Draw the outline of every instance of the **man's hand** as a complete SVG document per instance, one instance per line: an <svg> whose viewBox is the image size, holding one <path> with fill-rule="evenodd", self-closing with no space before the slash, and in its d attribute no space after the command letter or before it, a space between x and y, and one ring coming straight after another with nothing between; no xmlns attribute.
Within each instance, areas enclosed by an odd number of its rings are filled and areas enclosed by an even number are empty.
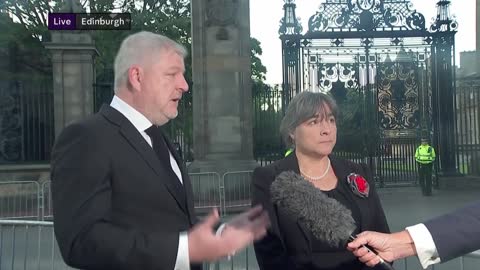
<svg viewBox="0 0 480 270"><path fill-rule="evenodd" d="M216 235L214 231L214 227L219 221L218 211L216 209L204 220L192 228L188 233L189 255L191 262L196 263L207 261L214 261L232 254L264 236L268 227L270 224L268 214L263 210L261 206L257 206L249 210L232 218L226 225L221 235Z"/></svg>
<svg viewBox="0 0 480 270"><path fill-rule="evenodd" d="M379 256L385 260L390 262L399 259L411 256L416 254L415 246L407 230L397 233L389 234L367 231L358 234L356 239L348 244L348 249L353 252L354 255L358 257L360 261L371 267L376 265L381 262ZM374 249L378 252L378 256L372 252L370 252L361 245L367 245Z"/></svg>
<svg viewBox="0 0 480 270"><path fill-rule="evenodd" d="M260 239L265 235L270 223L267 211L263 211L261 206L257 206L247 211L235 216L228 222L227 222L225 227L221 234L221 238L226 242L228 250L232 250L231 254L237 251L245 247L254 241Z"/></svg>

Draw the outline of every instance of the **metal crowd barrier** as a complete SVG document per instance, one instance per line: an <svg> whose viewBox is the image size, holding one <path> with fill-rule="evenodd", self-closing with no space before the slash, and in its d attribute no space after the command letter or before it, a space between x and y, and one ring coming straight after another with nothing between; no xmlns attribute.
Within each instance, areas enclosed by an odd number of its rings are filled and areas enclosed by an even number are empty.
<svg viewBox="0 0 480 270"><path fill-rule="evenodd" d="M53 229L53 222L16 220L0 220L0 269L5 270L33 269L38 270L51 270L72 269L65 264L59 252Z"/></svg>
<svg viewBox="0 0 480 270"><path fill-rule="evenodd" d="M223 174L222 179L224 195L222 203L223 211L226 215L227 214L239 211L251 206L251 191L250 186L252 171L236 171L232 172L227 172Z"/></svg>
<svg viewBox="0 0 480 270"><path fill-rule="evenodd" d="M53 209L52 205L51 186L51 181L47 181L42 184L42 186L41 191L42 189L41 195L42 195L41 199L42 205L41 203L42 216L42 220L46 221L49 220L53 220Z"/></svg>
<svg viewBox="0 0 480 270"><path fill-rule="evenodd" d="M0 269L14 270L21 269L72 269L65 265L59 253L53 232L53 223L42 221L28 221L24 219L48 220L53 218L51 198L50 181L45 182L40 186L37 182L29 181L17 181L15 182L0 182ZM228 220L228 216L250 206L250 198L251 194L250 185L252 171L237 171L224 173L221 178L217 172L195 173L189 174L192 184L196 212L208 211L213 208L220 209L222 216ZM236 254L231 260L223 259L217 262L204 264L204 269L258 269L253 247L249 246L248 248ZM480 261L480 250L457 259L451 263L456 265L453 269L465 270L478 269L477 265ZM418 268L417 258L408 258L395 263L396 268L405 270ZM428 268L434 270L448 269L443 265L433 265ZM21 219L19 220L4 220L6 219Z"/></svg>
<svg viewBox="0 0 480 270"><path fill-rule="evenodd" d="M215 262L209 263L204 264L203 270L226 270L243 269L247 270L252 269L259 269L254 252L253 246L248 246L247 248L237 253L236 255L229 259L225 258Z"/></svg>
<svg viewBox="0 0 480 270"><path fill-rule="evenodd" d="M199 214L204 214L214 208L219 209L221 215L223 216L250 206L250 183L251 171L237 171L235 172L227 172L222 177L216 172L190 173L189 176L191 180L194 197L194 202L195 208ZM53 220L53 212L51 190L51 181L47 181L40 184L34 181L17 181L13 182L0 182L0 219L44 220L43 221Z"/></svg>
<svg viewBox="0 0 480 270"><path fill-rule="evenodd" d="M0 182L0 219L39 219L40 215L40 208L42 203L40 200L41 195L39 182L33 181L11 181L9 182Z"/></svg>
<svg viewBox="0 0 480 270"><path fill-rule="evenodd" d="M194 201L195 209L200 213L209 211L215 207L221 211L222 191L222 187L220 177L218 173L214 172L205 172L203 173L190 173L189 175L192 185L193 192L194 196Z"/></svg>
<svg viewBox="0 0 480 270"><path fill-rule="evenodd" d="M478 250L476 251L471 253L464 256L460 257L460 270L477 269L480 261L480 250ZM475 268L470 268L469 266L471 265Z"/></svg>
<svg viewBox="0 0 480 270"><path fill-rule="evenodd" d="M33 269L40 270L51 270L74 269L67 266L62 259L54 235L52 222L15 220L0 220L0 269L5 270ZM204 264L204 270L237 269L258 269L258 266L252 245L239 252L229 260L223 259L216 262ZM480 251L476 251L458 259L460 263L459 268L449 268L452 270L456 269L461 270L469 270L478 269L477 266L480 259ZM396 263L396 269L400 269L409 270L406 258L402 262ZM442 265L433 265L428 269L442 269ZM409 258L415 261L416 258Z"/></svg>

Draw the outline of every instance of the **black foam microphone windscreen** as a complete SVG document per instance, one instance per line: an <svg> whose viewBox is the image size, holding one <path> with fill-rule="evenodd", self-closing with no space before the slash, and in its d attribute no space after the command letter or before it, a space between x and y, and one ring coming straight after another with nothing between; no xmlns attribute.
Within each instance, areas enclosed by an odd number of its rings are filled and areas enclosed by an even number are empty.
<svg viewBox="0 0 480 270"><path fill-rule="evenodd" d="M350 210L333 198L329 198L326 194L312 184L296 173L291 171L287 171L279 174L271 185L270 190L272 202L286 210L289 215L311 230L312 234L318 239L322 239L332 246L342 247L356 237L352 235L356 228L356 225ZM382 266L386 269L394 269L391 265L382 260Z"/></svg>

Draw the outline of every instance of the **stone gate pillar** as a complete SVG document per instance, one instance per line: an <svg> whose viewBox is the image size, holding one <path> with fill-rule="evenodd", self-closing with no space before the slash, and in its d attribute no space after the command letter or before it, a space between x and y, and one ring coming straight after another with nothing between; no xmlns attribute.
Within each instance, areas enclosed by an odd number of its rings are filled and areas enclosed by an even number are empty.
<svg viewBox="0 0 480 270"><path fill-rule="evenodd" d="M211 0L209 1L191 1L192 19L193 96L193 117L194 161L189 168L190 172L249 170L253 168L256 164L253 159L252 126L252 110L250 58L249 0Z"/></svg>
<svg viewBox="0 0 480 270"><path fill-rule="evenodd" d="M65 31L54 31L52 34L51 42L45 43L45 47L50 50L52 57L53 87L54 89L54 113L55 133L56 137L62 129L71 122L82 119L94 112L94 93L93 84L95 80L94 65L94 58L98 53L95 47L92 37L87 32Z"/></svg>

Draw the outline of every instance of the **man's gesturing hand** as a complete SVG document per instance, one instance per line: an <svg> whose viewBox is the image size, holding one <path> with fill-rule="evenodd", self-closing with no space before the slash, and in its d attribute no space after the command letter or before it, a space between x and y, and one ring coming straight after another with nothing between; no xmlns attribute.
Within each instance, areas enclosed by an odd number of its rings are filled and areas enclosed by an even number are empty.
<svg viewBox="0 0 480 270"><path fill-rule="evenodd" d="M190 261L196 263L207 261L214 261L232 254L264 236L268 227L270 224L268 214L263 210L261 206L257 206L247 211L235 216L226 224L224 229L220 235L215 235L214 228L219 221L218 211L216 209L204 220L192 228L188 233L189 251Z"/></svg>

